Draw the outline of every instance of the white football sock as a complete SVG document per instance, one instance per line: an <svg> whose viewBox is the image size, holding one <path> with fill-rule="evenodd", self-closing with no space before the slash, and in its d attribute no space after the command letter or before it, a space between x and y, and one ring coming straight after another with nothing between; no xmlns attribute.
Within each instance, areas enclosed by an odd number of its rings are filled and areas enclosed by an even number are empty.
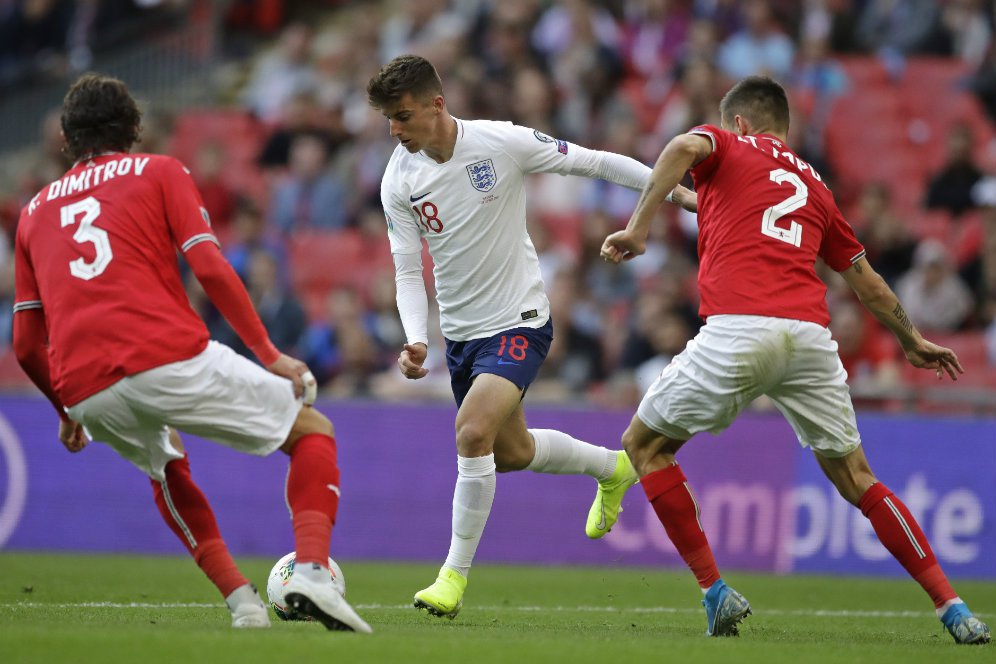
<svg viewBox="0 0 996 664"><path fill-rule="evenodd" d="M449 567L467 576L493 504L496 486L496 468L493 454L480 457L468 457L458 456L458 476L454 492L453 504L451 545L444 566Z"/></svg>
<svg viewBox="0 0 996 664"><path fill-rule="evenodd" d="M617 452L578 440L563 432L544 429L528 429L535 442L535 456L526 468L534 472L556 474L585 474L600 480L608 479L615 470L617 459Z"/></svg>

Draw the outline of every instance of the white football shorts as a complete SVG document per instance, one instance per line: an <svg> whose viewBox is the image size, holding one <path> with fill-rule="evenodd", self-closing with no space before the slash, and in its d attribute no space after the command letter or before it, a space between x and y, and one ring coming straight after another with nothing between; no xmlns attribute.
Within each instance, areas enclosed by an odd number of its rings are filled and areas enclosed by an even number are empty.
<svg viewBox="0 0 996 664"><path fill-rule="evenodd" d="M163 481L166 463L184 456L169 443L168 427L220 443L239 451L260 456L271 454L285 442L301 408L301 401L295 398L291 382L267 371L222 344L211 341L203 352L191 359L168 364L126 377L68 409L69 417L82 424L92 439L106 443L156 481Z"/></svg>
<svg viewBox="0 0 996 664"><path fill-rule="evenodd" d="M828 457L842 457L861 445L854 411L846 381L847 377L828 329L812 322L751 315L713 315L679 355L666 367L641 401L637 414L649 428L673 439L685 440L702 431L718 433L726 429L748 404L762 394L769 396L791 425L800 443Z"/></svg>

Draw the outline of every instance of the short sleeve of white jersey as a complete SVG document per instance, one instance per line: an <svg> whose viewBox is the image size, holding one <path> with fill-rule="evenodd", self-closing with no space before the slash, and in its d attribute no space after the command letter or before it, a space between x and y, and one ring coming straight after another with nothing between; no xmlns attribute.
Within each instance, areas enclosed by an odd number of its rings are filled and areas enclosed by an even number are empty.
<svg viewBox="0 0 996 664"><path fill-rule="evenodd" d="M412 254L421 252L421 238L419 230L411 209L406 205L404 193L398 189L401 184L401 178L395 174L396 164L391 164L382 181L381 188L381 197L391 248L392 254Z"/></svg>

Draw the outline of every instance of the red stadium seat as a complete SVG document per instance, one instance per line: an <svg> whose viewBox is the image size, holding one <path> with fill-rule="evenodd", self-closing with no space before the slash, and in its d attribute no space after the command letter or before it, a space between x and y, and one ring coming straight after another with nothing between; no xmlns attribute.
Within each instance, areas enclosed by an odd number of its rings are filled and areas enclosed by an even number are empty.
<svg viewBox="0 0 996 664"><path fill-rule="evenodd" d="M363 259L363 241L358 232L351 230L342 231L301 231L292 236L289 249L291 280L292 287L299 293L310 292L351 284L356 267Z"/></svg>
<svg viewBox="0 0 996 664"><path fill-rule="evenodd" d="M265 130L252 116L241 110L206 109L186 111L176 118L170 152L196 174L199 150L206 145L216 144L224 151L225 167L222 174L223 181L235 191L248 195L257 194L266 187L260 187L260 175L256 160L264 141Z"/></svg>

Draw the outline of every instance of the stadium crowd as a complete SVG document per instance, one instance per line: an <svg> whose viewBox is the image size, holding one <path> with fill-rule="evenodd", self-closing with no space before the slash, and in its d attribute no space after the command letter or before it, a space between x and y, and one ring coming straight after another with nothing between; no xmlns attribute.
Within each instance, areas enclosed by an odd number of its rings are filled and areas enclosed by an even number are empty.
<svg viewBox="0 0 996 664"><path fill-rule="evenodd" d="M317 20L289 21L253 55L235 108L198 109L168 119L149 108L140 150L174 154L191 168L227 256L239 272L276 346L308 363L330 396L450 399L441 334L434 332L426 379L412 384L399 376L394 362L405 339L394 303L393 269L379 197L380 179L394 146L384 118L367 106L364 86L382 63L401 53L418 53L435 63L446 85L448 107L456 117L508 120L581 144L632 156L651 165L669 138L701 123L719 124L718 100L733 82L752 73L768 73L786 85L795 111L789 144L822 174L868 251L869 259L899 294L916 326L961 353L970 389L961 405L996 404L996 176L994 3L981 0L501 0L409 0L327 3ZM613 267L598 259L601 241L628 219L639 194L605 182L541 174L530 183L530 227L551 301L556 339L530 398L557 401L582 400L629 407L698 330L695 215L669 208L655 228L647 259ZM837 275L824 269L833 320L831 326L858 402L905 409L923 378L905 370L896 341L860 307ZM5 232L0 239L0 346L9 343L13 272L9 253L17 212L38 189L64 172L57 112L43 120L40 144L0 211ZM190 299L217 338L249 354L191 280Z"/></svg>

